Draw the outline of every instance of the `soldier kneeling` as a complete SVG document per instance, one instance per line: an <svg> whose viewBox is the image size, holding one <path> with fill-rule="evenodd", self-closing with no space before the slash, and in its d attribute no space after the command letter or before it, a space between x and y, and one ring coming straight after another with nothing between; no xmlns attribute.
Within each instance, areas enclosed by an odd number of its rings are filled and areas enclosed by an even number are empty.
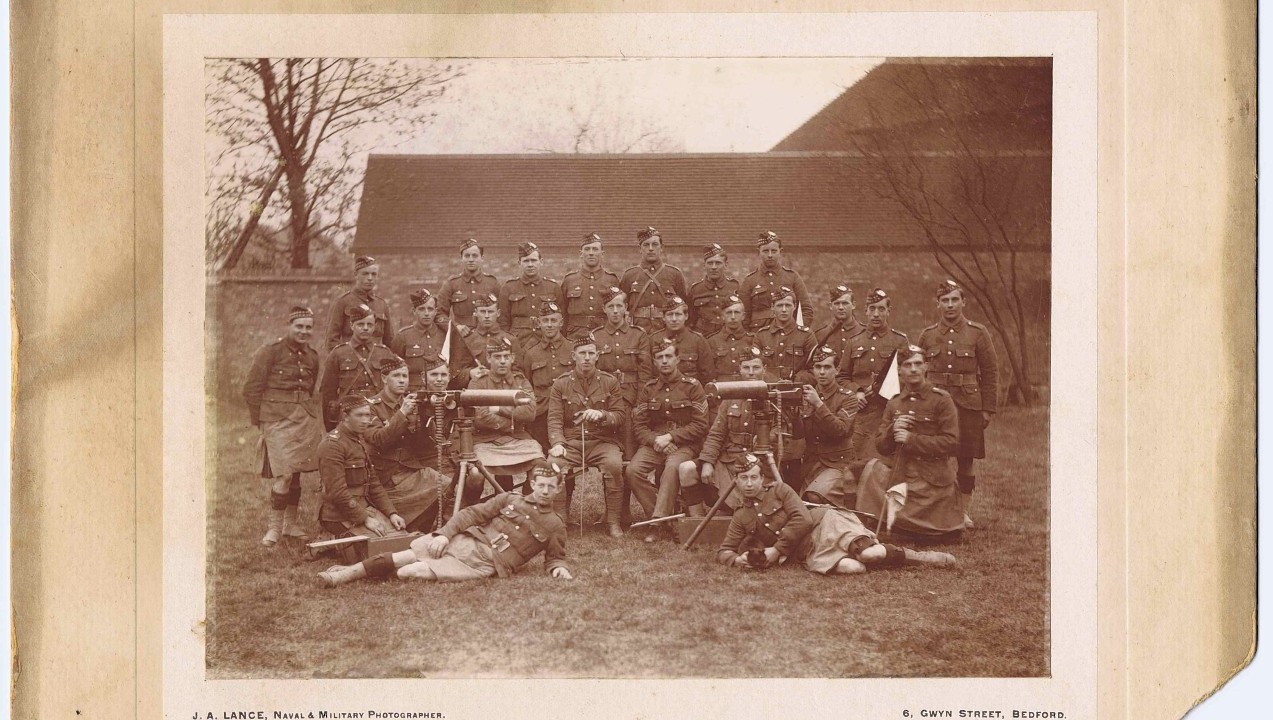
<svg viewBox="0 0 1273 720"><path fill-rule="evenodd" d="M545 465L532 470L530 495L506 492L480 504L462 509L435 534L417 538L408 550L377 555L355 565L335 566L319 574L328 587L333 587L360 579L395 575L399 578L450 582L487 579L493 576L507 577L539 553L544 552L546 569L552 577L570 580L573 576L565 560L566 527L552 508L561 484L560 472L555 466Z"/></svg>
<svg viewBox="0 0 1273 720"><path fill-rule="evenodd" d="M743 499L741 506L734 514L717 557L719 563L734 567L761 569L793 561L803 561L807 570L824 575L864 573L868 567L896 567L908 562L945 566L955 564L955 558L947 553L915 550L880 543L852 512L835 508L814 508L812 514L790 486L767 478L762 471L759 457L749 453L739 457L734 466L734 478Z"/></svg>

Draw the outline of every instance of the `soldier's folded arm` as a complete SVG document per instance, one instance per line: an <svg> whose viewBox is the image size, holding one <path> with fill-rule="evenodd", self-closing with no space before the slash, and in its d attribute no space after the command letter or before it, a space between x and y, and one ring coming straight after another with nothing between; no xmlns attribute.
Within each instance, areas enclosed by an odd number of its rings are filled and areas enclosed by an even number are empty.
<svg viewBox="0 0 1273 720"><path fill-rule="evenodd" d="M721 546L717 552L717 563L728 565L732 564L739 553L742 543L746 537L746 531L742 523L735 519L731 519Z"/></svg>
<svg viewBox="0 0 1273 720"><path fill-rule="evenodd" d="M724 445L727 429L728 417L727 413L729 405L723 402L718 409L716 417L710 427L699 456L700 461L715 464Z"/></svg>
<svg viewBox="0 0 1273 720"><path fill-rule="evenodd" d="M538 399L534 391L533 387L528 380L524 379L517 383L517 388L530 396L531 400L530 404L523 406L516 406L512 408L511 420L516 424L525 426L533 422L535 418Z"/></svg>
<svg viewBox="0 0 1273 720"><path fill-rule="evenodd" d="M606 415L605 424L614 427L622 427L627 410L619 382L616 379L610 386L605 403L608 410L604 412Z"/></svg>
<svg viewBox="0 0 1273 720"><path fill-rule="evenodd" d="M704 438L708 430L707 417L707 400L701 384L694 382L689 397L692 410L689 422L674 429L671 433L673 443L679 446L696 443Z"/></svg>
<svg viewBox="0 0 1273 720"><path fill-rule="evenodd" d="M401 438L408 426L406 416L400 411L395 410L385 425L367 429L362 436L369 444L378 449L386 447Z"/></svg>
<svg viewBox="0 0 1273 720"><path fill-rule="evenodd" d="M550 446L565 443L563 424L563 409L562 386L555 380L549 390L547 421L546 421Z"/></svg>
<svg viewBox="0 0 1273 720"><path fill-rule="evenodd" d="M794 490L779 493L782 497L784 510L787 515L787 521L778 534L778 539L774 546L780 556L788 556L811 531L813 527L812 518L809 512Z"/></svg>
<svg viewBox="0 0 1273 720"><path fill-rule="evenodd" d="M479 429L486 430L497 431L503 428L505 424L505 418L497 413L497 409L490 407L475 407L474 412L473 419L475 427Z"/></svg>
<svg viewBox="0 0 1273 720"><path fill-rule="evenodd" d="M891 455L895 453L897 448L893 435L893 420L896 404L890 400L882 415L876 432L875 445L881 455Z"/></svg>
<svg viewBox="0 0 1273 720"><path fill-rule="evenodd" d="M830 409L828 403L824 401L822 405L818 406L814 411L813 416L817 422L823 434L830 438L842 438L851 435L854 413L843 408L833 413Z"/></svg>
<svg viewBox="0 0 1273 720"><path fill-rule="evenodd" d="M646 393L645 388L642 388L638 397L638 405L634 408L632 416L632 422L634 434L637 441L642 445L652 446L654 442L656 435L649 427L648 415L648 403L642 398Z"/></svg>
<svg viewBox="0 0 1273 720"><path fill-rule="evenodd" d="M482 525L497 516L506 503L511 502L512 493L503 493L481 503L464 507L439 529L437 534L441 535L450 540L471 527Z"/></svg>

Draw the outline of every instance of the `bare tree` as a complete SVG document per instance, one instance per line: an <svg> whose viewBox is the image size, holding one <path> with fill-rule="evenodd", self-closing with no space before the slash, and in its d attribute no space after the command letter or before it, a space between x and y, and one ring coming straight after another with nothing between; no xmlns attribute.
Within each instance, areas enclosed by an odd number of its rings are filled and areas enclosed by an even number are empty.
<svg viewBox="0 0 1273 720"><path fill-rule="evenodd" d="M940 267L966 289L1004 345L1012 377L1007 385L1010 402L1031 403L1037 397L1029 348L1037 326L1024 302L1023 253L1038 248L1048 222L1050 149L1031 148L1029 139L1040 129L1040 107L1051 107L1020 86L997 88L995 83L978 84L975 92L934 74L928 65L920 63L910 72L889 74L892 89L887 123L881 106L867 102L868 126L846 131L853 145L866 159L879 194L897 205L916 225Z"/></svg>
<svg viewBox="0 0 1273 720"><path fill-rule="evenodd" d="M207 127L222 143L210 164L209 195L217 206L209 210L209 250L226 269L236 264L266 216L274 217L288 228L290 267L309 268L311 243L315 237L341 238L352 231L366 150L385 144L387 138L405 138L426 128L437 114L430 109L462 70L451 64L390 60L306 58L266 59L211 60L207 105Z"/></svg>
<svg viewBox="0 0 1273 720"><path fill-rule="evenodd" d="M617 106L618 102L612 99L605 86L598 84L586 97L586 102L571 105L566 126L555 132L545 133L545 140L531 149L535 152L585 154L667 153L683 151L683 147L672 141L668 129L647 117L639 117L597 109Z"/></svg>

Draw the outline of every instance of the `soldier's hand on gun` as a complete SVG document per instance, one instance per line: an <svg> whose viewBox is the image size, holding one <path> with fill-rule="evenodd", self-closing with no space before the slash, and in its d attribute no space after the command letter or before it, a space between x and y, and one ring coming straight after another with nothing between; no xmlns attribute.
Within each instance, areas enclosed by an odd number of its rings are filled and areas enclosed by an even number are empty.
<svg viewBox="0 0 1273 720"><path fill-rule="evenodd" d="M426 549L430 557L435 558L440 558L449 543L449 539L446 536L438 534L431 537L426 545Z"/></svg>
<svg viewBox="0 0 1273 720"><path fill-rule="evenodd" d="M395 530L405 530L407 524L404 518L395 513L390 516L390 522Z"/></svg>
<svg viewBox="0 0 1273 720"><path fill-rule="evenodd" d="M552 570L551 575L554 578L569 580L574 580L572 575L565 567L557 567Z"/></svg>
<svg viewBox="0 0 1273 720"><path fill-rule="evenodd" d="M550 448L549 455L553 457L563 457L565 453L565 449L563 443L557 443Z"/></svg>
<svg viewBox="0 0 1273 720"><path fill-rule="evenodd" d="M399 407L399 411L404 415L411 415L416 411L418 404L418 399L416 393L408 393L403 399Z"/></svg>
<svg viewBox="0 0 1273 720"><path fill-rule="evenodd" d="M814 408L821 406L823 402L816 390L812 385L806 384L802 386L803 397L803 401Z"/></svg>
<svg viewBox="0 0 1273 720"><path fill-rule="evenodd" d="M381 536L385 535L388 529L384 523L374 516L369 516L364 524L364 526L376 536Z"/></svg>
<svg viewBox="0 0 1273 720"><path fill-rule="evenodd" d="M576 424L583 422L599 422L605 418L605 413L597 409L588 408L577 412L575 415L575 420Z"/></svg>

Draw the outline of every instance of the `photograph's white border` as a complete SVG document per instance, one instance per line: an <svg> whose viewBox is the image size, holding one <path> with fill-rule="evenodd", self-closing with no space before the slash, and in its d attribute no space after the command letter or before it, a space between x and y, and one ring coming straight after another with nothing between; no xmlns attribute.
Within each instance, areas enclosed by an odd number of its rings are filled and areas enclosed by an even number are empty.
<svg viewBox="0 0 1273 720"><path fill-rule="evenodd" d="M1068 719L1096 716L1097 188L1096 13L699 14L687 15L234 15L166 16L164 20L164 450L163 585L164 713L171 718L236 711L438 711L450 719L466 717L605 716L901 717L905 708L916 718L922 708L1026 710L1061 710ZM204 58L264 56L535 57L724 57L1053 56L1054 83L1050 521L1050 679L787 680L784 692L755 681L333 680L204 680L205 552L205 389L203 167ZM1011 598L969 598L970 602L1011 602Z"/></svg>

